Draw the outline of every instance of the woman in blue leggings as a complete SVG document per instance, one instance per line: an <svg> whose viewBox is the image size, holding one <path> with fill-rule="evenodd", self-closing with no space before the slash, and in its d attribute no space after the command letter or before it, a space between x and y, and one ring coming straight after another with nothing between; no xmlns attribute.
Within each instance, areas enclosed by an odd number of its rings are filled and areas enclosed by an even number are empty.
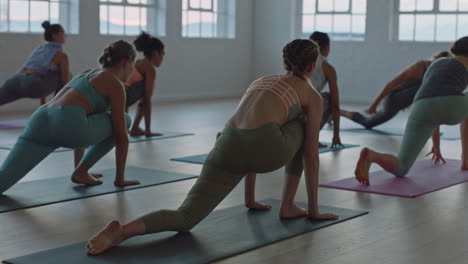
<svg viewBox="0 0 468 264"><path fill-rule="evenodd" d="M468 170L468 97L465 91L468 84L468 36L456 41L451 48L452 58L445 58L435 61L429 68L424 76L422 84L415 97L412 110L408 120L400 150L397 156L377 152L367 148L362 150L356 166L355 177L362 184L369 185L369 169L371 164L375 162L387 171L398 177L404 177L410 169L432 133L433 141L432 153L435 164L443 160L440 150L440 141L439 126L443 124L453 125L460 124L462 139L462 170Z"/></svg>
<svg viewBox="0 0 468 264"><path fill-rule="evenodd" d="M0 168L0 195L21 179L42 160L58 147L79 148L91 146L85 156L78 165L71 178L73 182L80 184L94 185L103 183L87 172L94 164L116 145L116 172L115 185L120 186L138 184L138 181L125 180L124 171L128 148L128 140L127 131L130 124L130 119L125 113L125 90L122 82L126 81L132 73L134 68L135 52L131 45L123 41L118 41L106 48L99 61L102 65L102 69L88 71L78 76L71 81L48 103L42 106L33 113L26 128Z"/></svg>
<svg viewBox="0 0 468 264"><path fill-rule="evenodd" d="M65 32L61 25L57 24L50 24L47 20L42 23L44 30L44 38L47 43L40 46L34 50L25 63L19 73L6 80L0 87L0 106L17 100L23 98L41 98L41 104L45 103L44 98L49 95L58 90L69 81L69 64L67 54L62 51L62 45L65 41L66 37Z"/></svg>
<svg viewBox="0 0 468 264"><path fill-rule="evenodd" d="M414 98L422 83L423 76L430 65L438 59L451 56L449 52L443 51L432 56L430 60L420 60L403 71L387 84L374 101L369 108L365 110L365 114L358 112L352 112L341 109L340 114L363 126L368 129L372 128L388 121L397 115L400 111L409 107L413 102ZM377 111L377 108L382 101L382 108Z"/></svg>

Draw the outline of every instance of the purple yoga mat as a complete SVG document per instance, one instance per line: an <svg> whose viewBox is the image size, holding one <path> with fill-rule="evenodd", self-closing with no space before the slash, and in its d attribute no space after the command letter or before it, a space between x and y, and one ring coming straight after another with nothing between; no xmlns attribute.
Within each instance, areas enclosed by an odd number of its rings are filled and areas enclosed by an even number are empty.
<svg viewBox="0 0 468 264"><path fill-rule="evenodd" d="M14 119L10 120L4 120L0 121L0 129L18 129L26 127L28 120L29 119Z"/></svg>
<svg viewBox="0 0 468 264"><path fill-rule="evenodd" d="M468 181L468 171L461 171L461 161L457 160L447 160L447 164L434 164L432 160L425 160L417 161L407 175L403 178L399 178L385 171L381 171L370 173L370 186L365 186L361 185L356 181L354 177L319 185L324 187L364 192L380 194L412 198L419 196L454 185Z"/></svg>

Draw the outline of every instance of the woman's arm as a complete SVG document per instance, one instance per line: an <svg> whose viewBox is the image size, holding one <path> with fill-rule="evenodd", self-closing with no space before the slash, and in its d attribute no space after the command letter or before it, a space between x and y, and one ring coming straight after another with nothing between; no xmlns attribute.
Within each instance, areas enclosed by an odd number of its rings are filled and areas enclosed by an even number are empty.
<svg viewBox="0 0 468 264"><path fill-rule="evenodd" d="M153 136L160 135L157 133L152 133L151 130L151 117L152 105L151 100L153 95L156 77L156 71L152 65L149 65L145 72L144 77L145 75L145 94L142 100L143 104L143 108L145 123L145 135L148 136Z"/></svg>
<svg viewBox="0 0 468 264"><path fill-rule="evenodd" d="M125 180L125 176L124 173L126 162L129 142L128 137L126 121L125 105L126 99L124 87L121 82L113 79L112 85L109 85L110 92L109 93L111 109L111 114L113 129L113 134L115 139L116 147L115 153L116 157L116 177L114 183L115 185L120 186L139 184L139 182L135 181Z"/></svg>
<svg viewBox="0 0 468 264"><path fill-rule="evenodd" d="M305 179L308 202L308 214L311 219L337 219L337 216L330 214L320 214L318 207L318 184L319 162L319 155L318 151L320 126L322 115L322 102L317 91L311 89L313 96L309 96L310 102L307 107L307 115L306 130L304 142L304 153L303 157L305 173Z"/></svg>
<svg viewBox="0 0 468 264"><path fill-rule="evenodd" d="M341 142L339 134L340 128L340 115L339 96L339 92L337 82L337 75L335 70L333 66L326 62L324 62L323 67L324 73L328 82L330 90L331 106L334 133L333 134L332 147L341 147L343 146Z"/></svg>
<svg viewBox="0 0 468 264"><path fill-rule="evenodd" d="M376 113L377 107L383 99L386 96L393 91L400 89L401 85L405 82L412 79L421 79L425 71L426 67L426 62L422 61L418 61L418 62L412 65L399 74L387 84L374 101L371 105L366 111L367 113L372 114Z"/></svg>
<svg viewBox="0 0 468 264"><path fill-rule="evenodd" d="M433 160L435 164L437 164L442 161L443 163L447 163L446 162L443 158L440 149L440 129L438 126L434 131L432 136L433 146L432 151L425 156L430 156L428 155L433 154L432 159Z"/></svg>
<svg viewBox="0 0 468 264"><path fill-rule="evenodd" d="M69 62L67 54L63 52L57 52L54 56L52 60L53 63L59 66L61 70L61 73L62 87L70 81L69 66Z"/></svg>

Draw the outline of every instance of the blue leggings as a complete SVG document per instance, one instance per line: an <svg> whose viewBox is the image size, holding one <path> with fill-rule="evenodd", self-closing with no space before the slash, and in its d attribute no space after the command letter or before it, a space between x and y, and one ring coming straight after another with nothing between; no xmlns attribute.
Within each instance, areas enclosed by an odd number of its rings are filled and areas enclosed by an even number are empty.
<svg viewBox="0 0 468 264"><path fill-rule="evenodd" d="M53 93L54 91L59 90L62 85L60 70L54 72L49 72L43 77L37 74L28 74L18 73L13 76L5 81L5 83L0 86L0 106L17 100L23 98L40 98L45 97Z"/></svg>
<svg viewBox="0 0 468 264"><path fill-rule="evenodd" d="M406 175L414 163L418 155L436 128L441 124L452 125L459 124L468 117L468 96L439 96L420 99L413 104L413 108L409 116L400 150L397 156L398 160L398 166L392 172L395 176L402 177Z"/></svg>
<svg viewBox="0 0 468 264"><path fill-rule="evenodd" d="M94 114L87 116L85 110L80 106L63 106L59 107L40 107L30 118L28 125L3 163L0 168L0 195L20 180L41 161L56 149L60 147L73 148L81 148L91 146L82 160L86 165L92 166L114 147L113 128L110 113L107 112ZM127 114L126 119L128 128L130 127L131 119Z"/></svg>
<svg viewBox="0 0 468 264"><path fill-rule="evenodd" d="M419 88L421 84L421 80L411 80L401 85L400 89L392 92L386 96L382 104L382 109L378 110L376 114L368 117L358 112L353 113L352 118L353 121L358 123L368 129L386 122L394 117L402 110L410 106L413 102L415 95Z"/></svg>

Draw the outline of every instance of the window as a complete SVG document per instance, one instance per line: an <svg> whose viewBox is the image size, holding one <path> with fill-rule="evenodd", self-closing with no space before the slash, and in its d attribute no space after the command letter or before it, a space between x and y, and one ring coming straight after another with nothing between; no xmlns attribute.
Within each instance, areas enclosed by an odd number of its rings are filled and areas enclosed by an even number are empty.
<svg viewBox="0 0 468 264"><path fill-rule="evenodd" d="M182 36L189 38L222 38L231 39L235 38L235 18L236 0L183 0L182 5Z"/></svg>
<svg viewBox="0 0 468 264"><path fill-rule="evenodd" d="M365 37L366 18L367 4L366 0L302 0L302 24L302 30L301 30L303 38L308 38L313 31L321 31L329 34L330 38L334 40L351 41L364 41Z"/></svg>
<svg viewBox="0 0 468 264"><path fill-rule="evenodd" d="M52 23L58 23L62 25L67 33L72 34L79 34L79 0L0 0L0 32L4 32L39 33L44 31L41 25L44 20L48 20Z"/></svg>
<svg viewBox="0 0 468 264"><path fill-rule="evenodd" d="M458 38L468 35L468 0L397 0L398 18L398 25L396 26L398 34L398 40L402 41L449 42L453 41Z"/></svg>
<svg viewBox="0 0 468 264"><path fill-rule="evenodd" d="M138 35L141 31L145 31L151 34L159 36L165 36L165 24L166 4L166 0L100 0L100 35Z"/></svg>

